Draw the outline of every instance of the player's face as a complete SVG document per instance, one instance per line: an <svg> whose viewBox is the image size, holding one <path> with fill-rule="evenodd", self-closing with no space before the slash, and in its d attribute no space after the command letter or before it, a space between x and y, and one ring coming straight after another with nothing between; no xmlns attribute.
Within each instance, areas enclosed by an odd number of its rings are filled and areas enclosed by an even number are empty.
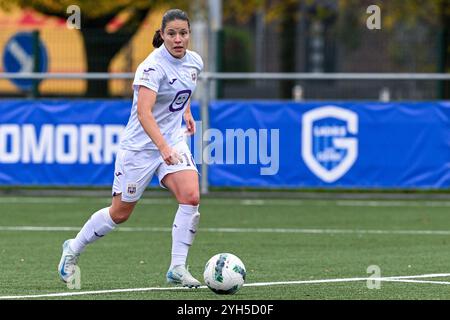
<svg viewBox="0 0 450 320"><path fill-rule="evenodd" d="M181 20L174 20L167 23L166 27L162 34L163 41L166 47L172 55L177 58L182 58L185 54L188 46L190 33L189 28L187 21Z"/></svg>

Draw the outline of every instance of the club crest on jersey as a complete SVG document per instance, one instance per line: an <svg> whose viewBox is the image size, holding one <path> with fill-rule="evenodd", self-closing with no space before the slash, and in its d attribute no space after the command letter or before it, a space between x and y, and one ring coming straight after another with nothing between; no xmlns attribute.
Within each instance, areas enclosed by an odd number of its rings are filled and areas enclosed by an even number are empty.
<svg viewBox="0 0 450 320"><path fill-rule="evenodd" d="M302 118L302 156L307 167L319 178L327 183L331 183L337 180L347 173L354 163L358 155L358 141L356 135L358 132L358 115L352 111L334 106L325 106L313 109L305 113Z"/></svg>
<svg viewBox="0 0 450 320"><path fill-rule="evenodd" d="M194 69L193 69L190 71L191 79L195 84L197 80L197 71Z"/></svg>
<svg viewBox="0 0 450 320"><path fill-rule="evenodd" d="M134 195L136 193L137 189L137 184L135 183L128 183L127 186L127 193L130 195Z"/></svg>

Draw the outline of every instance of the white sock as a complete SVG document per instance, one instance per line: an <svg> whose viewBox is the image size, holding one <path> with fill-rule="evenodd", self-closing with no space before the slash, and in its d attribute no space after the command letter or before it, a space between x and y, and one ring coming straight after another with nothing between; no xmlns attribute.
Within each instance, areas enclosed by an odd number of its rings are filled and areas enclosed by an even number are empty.
<svg viewBox="0 0 450 320"><path fill-rule="evenodd" d="M180 204L174 219L172 231L172 243L171 262L170 269L175 266L180 265L185 265L189 249L193 242L197 230L198 218L199 220L198 206L186 205Z"/></svg>
<svg viewBox="0 0 450 320"><path fill-rule="evenodd" d="M70 248L73 252L77 253L81 253L84 249L86 245L95 241L99 239L111 231L117 226L112 219L109 213L109 207L107 207L95 212L82 228L77 235L75 239L70 242Z"/></svg>

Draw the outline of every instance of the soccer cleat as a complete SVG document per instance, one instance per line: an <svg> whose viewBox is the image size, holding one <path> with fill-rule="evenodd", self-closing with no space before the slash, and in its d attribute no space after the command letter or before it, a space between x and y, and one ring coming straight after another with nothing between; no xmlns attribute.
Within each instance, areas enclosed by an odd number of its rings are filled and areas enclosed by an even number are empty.
<svg viewBox="0 0 450 320"><path fill-rule="evenodd" d="M77 265L78 259L80 254L77 254L72 251L69 246L71 239L70 240L66 240L63 244L63 250L61 259L58 268L58 272L60 277L63 282L67 282L70 278L75 272L75 266Z"/></svg>
<svg viewBox="0 0 450 320"><path fill-rule="evenodd" d="M168 283L173 284L180 284L184 287L195 288L199 287L202 284L196 279L195 279L185 267L184 265L179 265L174 267L167 272L166 278Z"/></svg>

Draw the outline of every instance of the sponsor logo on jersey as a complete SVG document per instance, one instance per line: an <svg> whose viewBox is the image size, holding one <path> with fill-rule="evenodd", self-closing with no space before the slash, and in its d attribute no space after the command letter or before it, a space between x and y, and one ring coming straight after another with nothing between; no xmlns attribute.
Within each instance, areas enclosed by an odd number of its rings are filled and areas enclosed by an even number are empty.
<svg viewBox="0 0 450 320"><path fill-rule="evenodd" d="M184 90L178 91L169 107L170 112L174 112L182 110L188 101L191 95L192 91L188 89Z"/></svg>

